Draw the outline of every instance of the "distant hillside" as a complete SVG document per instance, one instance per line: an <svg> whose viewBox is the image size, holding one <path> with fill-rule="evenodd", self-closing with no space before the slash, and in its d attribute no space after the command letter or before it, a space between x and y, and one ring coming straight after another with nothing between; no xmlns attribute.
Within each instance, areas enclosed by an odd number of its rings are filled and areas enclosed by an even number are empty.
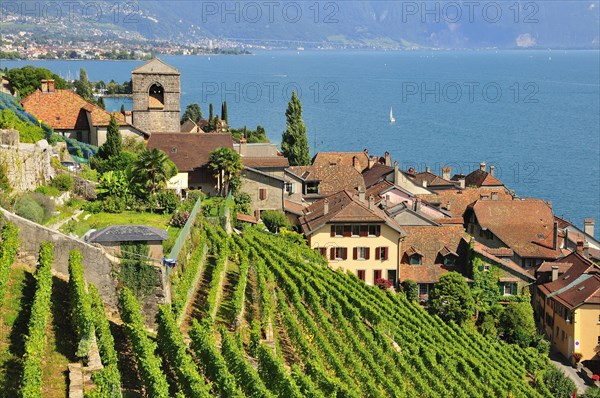
<svg viewBox="0 0 600 398"><path fill-rule="evenodd" d="M115 2L103 1L95 2L98 8L86 10L91 17L83 18L81 10L74 12L74 18L68 19L66 9L62 18L55 18L52 24L37 23L26 27L44 30L50 35L79 26L80 35L113 34L133 39L192 41L202 38L231 38L242 42L263 43L294 48L298 46L402 48L410 47L445 48L512 48L516 47L563 48L598 48L600 44L600 1L506 2L410 2L378 1L306 2L207 2L178 0L169 2L153 1L127 2L116 8ZM17 23L8 23L3 29L24 29ZM40 4L30 0L24 3Z"/></svg>

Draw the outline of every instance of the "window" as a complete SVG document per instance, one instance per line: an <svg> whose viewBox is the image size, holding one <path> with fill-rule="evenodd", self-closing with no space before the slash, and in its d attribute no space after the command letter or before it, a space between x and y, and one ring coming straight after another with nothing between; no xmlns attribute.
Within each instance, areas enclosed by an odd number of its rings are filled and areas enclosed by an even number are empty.
<svg viewBox="0 0 600 398"><path fill-rule="evenodd" d="M285 182L284 185L284 192L289 193L287 194L292 194L293 192L293 183L289 182Z"/></svg>
<svg viewBox="0 0 600 398"><path fill-rule="evenodd" d="M565 337L565 332L563 329L561 332L561 340L564 341Z"/></svg>
<svg viewBox="0 0 600 398"><path fill-rule="evenodd" d="M598 322L600 325L600 314L598 317Z"/></svg>
<svg viewBox="0 0 600 398"><path fill-rule="evenodd" d="M375 250L375 259L377 260L381 260L383 261L388 260L388 255L389 251L388 247L377 247Z"/></svg>
<svg viewBox="0 0 600 398"><path fill-rule="evenodd" d="M380 270L374 270L373 272L374 278L373 282L375 282L379 279L381 279L382 275L382 271Z"/></svg>
<svg viewBox="0 0 600 398"><path fill-rule="evenodd" d="M516 294L516 283L505 283L503 287L503 294L506 296L508 296Z"/></svg>
<svg viewBox="0 0 600 398"><path fill-rule="evenodd" d="M317 248L318 252L324 257L326 257L326 248L324 247L320 247L322 248Z"/></svg>
<svg viewBox="0 0 600 398"><path fill-rule="evenodd" d="M397 275L396 270L388 270L387 273L387 277L388 281L389 281L395 285L396 285L397 279Z"/></svg>
<svg viewBox="0 0 600 398"><path fill-rule="evenodd" d="M347 258L347 248L343 247L338 247L336 248L331 248L330 251L330 259L333 260L346 260Z"/></svg>
<svg viewBox="0 0 600 398"><path fill-rule="evenodd" d="M266 200L267 198L267 189L265 188L259 188L259 200Z"/></svg>
<svg viewBox="0 0 600 398"><path fill-rule="evenodd" d="M380 236L380 225L369 225L368 228L368 236Z"/></svg>
<svg viewBox="0 0 600 398"><path fill-rule="evenodd" d="M352 232L352 228L351 225L344 225L343 232L343 236L346 237L350 237Z"/></svg>
<svg viewBox="0 0 600 398"><path fill-rule="evenodd" d="M368 260L370 257L370 248L366 247L355 247L353 250L353 258L356 260Z"/></svg>
<svg viewBox="0 0 600 398"><path fill-rule="evenodd" d="M484 269L485 271L489 271L490 269L490 265L488 264L484 264Z"/></svg>
<svg viewBox="0 0 600 398"><path fill-rule="evenodd" d="M335 225L335 232L334 236L338 237L342 237L343 235L344 230L343 225Z"/></svg>
<svg viewBox="0 0 600 398"><path fill-rule="evenodd" d="M319 182L307 182L306 185L306 194L318 194L319 192Z"/></svg>
<svg viewBox="0 0 600 398"><path fill-rule="evenodd" d="M177 153L177 148L173 147L175 148L171 148L171 153Z"/></svg>
<svg viewBox="0 0 600 398"><path fill-rule="evenodd" d="M365 280L366 275L366 271L364 270L357 270L357 274L358 278L364 282Z"/></svg>
<svg viewBox="0 0 600 398"><path fill-rule="evenodd" d="M422 257L421 256L417 254L413 254L410 258L410 264L413 265L421 265L422 261Z"/></svg>
<svg viewBox="0 0 600 398"><path fill-rule="evenodd" d="M352 230L351 235L352 237L356 237L360 236L360 225L355 225L357 224L353 225L352 226Z"/></svg>
<svg viewBox="0 0 600 398"><path fill-rule="evenodd" d="M428 295L428 284L418 284L419 288L419 296Z"/></svg>
<svg viewBox="0 0 600 398"><path fill-rule="evenodd" d="M456 261L456 257L453 255L450 254L444 257L444 265L450 267L456 266L455 265Z"/></svg>
<svg viewBox="0 0 600 398"><path fill-rule="evenodd" d="M153 109L164 109L164 90L163 86L159 83L155 83L149 88L148 108Z"/></svg>
<svg viewBox="0 0 600 398"><path fill-rule="evenodd" d="M600 347L600 336L598 336L597 341L597 345L599 345Z"/></svg>

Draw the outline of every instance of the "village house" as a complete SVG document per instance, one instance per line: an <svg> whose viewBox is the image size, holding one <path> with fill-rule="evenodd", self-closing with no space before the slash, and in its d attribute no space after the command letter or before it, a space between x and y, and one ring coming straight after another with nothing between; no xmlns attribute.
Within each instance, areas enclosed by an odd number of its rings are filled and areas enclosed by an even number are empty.
<svg viewBox="0 0 600 398"><path fill-rule="evenodd" d="M26 111L34 115L40 120L53 128L55 132L63 136L93 145L100 146L106 141L107 131L111 116L114 116L119 126L120 131L123 137L131 137L141 140L147 139L150 135L145 131L127 122L124 115L120 113L110 113L98 106L84 99L73 91L61 89L55 89L55 80L42 80L42 87L23 99L20 103Z"/></svg>
<svg viewBox="0 0 600 398"><path fill-rule="evenodd" d="M397 286L399 270L398 253L398 243L406 234L400 226L375 205L374 197L365 198L364 193L357 193L353 191L343 190L316 202L304 209L303 214L300 218L300 226L308 241L309 246L318 251L327 258L331 267L349 271L368 284L373 285L380 279L385 279Z"/></svg>
<svg viewBox="0 0 600 398"><path fill-rule="evenodd" d="M461 188L477 188L500 189L505 188L503 183L495 177L495 166L490 165L488 173L486 162L481 162L479 169L476 169L467 175L465 176L461 174L454 175L450 180L457 182Z"/></svg>
<svg viewBox="0 0 600 398"><path fill-rule="evenodd" d="M233 142L231 134L225 133L153 133L146 144L149 149L157 148L163 151L177 166L179 174L169 181L169 188L181 190L191 189L200 190L206 194L217 195L217 181L212 170L208 167L210 153L220 147L233 149Z"/></svg>
<svg viewBox="0 0 600 398"><path fill-rule="evenodd" d="M551 281L538 285L534 308L539 322L542 326L547 337L555 348L569 360L573 361L573 353L581 354L581 360L600 360L600 267L591 261L580 251L576 251L561 259L559 263L551 268ZM564 264L571 265L563 274L559 275L560 268L564 268Z"/></svg>

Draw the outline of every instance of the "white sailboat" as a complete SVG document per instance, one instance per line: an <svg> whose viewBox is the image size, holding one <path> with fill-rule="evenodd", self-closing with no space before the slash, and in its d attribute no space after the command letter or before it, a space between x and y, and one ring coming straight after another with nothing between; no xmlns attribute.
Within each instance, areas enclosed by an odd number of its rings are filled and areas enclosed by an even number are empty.
<svg viewBox="0 0 600 398"><path fill-rule="evenodd" d="M394 119L392 108L390 108L390 116L389 114L390 123L395 123L395 117Z"/></svg>

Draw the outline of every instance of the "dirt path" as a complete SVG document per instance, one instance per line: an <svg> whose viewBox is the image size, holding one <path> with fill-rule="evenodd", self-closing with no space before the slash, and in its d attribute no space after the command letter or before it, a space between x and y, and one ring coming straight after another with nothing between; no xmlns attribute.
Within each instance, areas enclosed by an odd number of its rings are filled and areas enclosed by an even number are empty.
<svg viewBox="0 0 600 398"><path fill-rule="evenodd" d="M72 220L77 221L79 221L78 218L83 212L83 210L79 209L71 216L67 218L49 226L47 227L49 228L57 231L65 224Z"/></svg>

